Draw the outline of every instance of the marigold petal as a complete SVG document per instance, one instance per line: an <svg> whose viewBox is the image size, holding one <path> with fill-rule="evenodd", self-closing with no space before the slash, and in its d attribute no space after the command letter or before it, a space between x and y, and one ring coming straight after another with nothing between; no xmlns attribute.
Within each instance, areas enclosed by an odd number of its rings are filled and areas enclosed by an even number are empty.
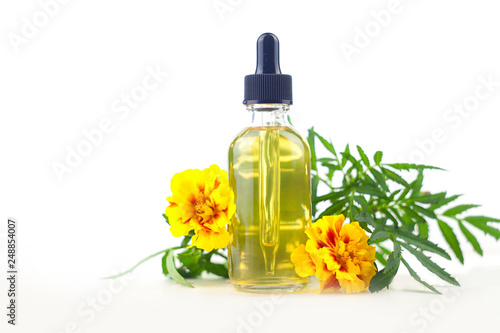
<svg viewBox="0 0 500 333"><path fill-rule="evenodd" d="M309 254L306 250L304 245L302 244L292 251L290 258L292 263L295 265L295 270L297 274L301 277L305 277L315 275L316 269L314 264Z"/></svg>
<svg viewBox="0 0 500 333"><path fill-rule="evenodd" d="M210 167L203 170L204 192L205 196L209 196L212 192L220 183L218 179L219 174L220 172L220 168L216 165L211 165Z"/></svg>
<svg viewBox="0 0 500 333"><path fill-rule="evenodd" d="M306 251L310 253L311 253L320 249L321 247L316 241L312 239L308 239L305 246L306 246Z"/></svg>
<svg viewBox="0 0 500 333"><path fill-rule="evenodd" d="M165 215L168 217L169 221L170 224L172 222L170 221L181 219L183 215L183 212L180 207L176 204L171 204L166 208L165 213Z"/></svg>
<svg viewBox="0 0 500 333"><path fill-rule="evenodd" d="M193 229L193 228L191 224L191 218L190 220L183 222L180 220L176 220L170 221L170 231L174 237L179 237L188 235L189 231Z"/></svg>
<svg viewBox="0 0 500 333"><path fill-rule="evenodd" d="M165 209L165 214L167 217L170 225L170 229L173 235L177 237L179 236L183 236L187 235L189 231L193 228L190 221L193 215L190 211L186 211L183 207L176 204L171 204Z"/></svg>
<svg viewBox="0 0 500 333"><path fill-rule="evenodd" d="M322 280L326 279L332 275L333 274L328 268L323 258L319 255L318 251L313 251L315 252L310 253L311 258L315 266L316 270L315 275L318 279Z"/></svg>
<svg viewBox="0 0 500 333"><path fill-rule="evenodd" d="M363 229L359 226L358 222L354 222L344 225L342 228L339 235L341 240L345 242L346 243L355 242L359 242L364 235L366 235Z"/></svg>
<svg viewBox="0 0 500 333"><path fill-rule="evenodd" d="M209 199L214 208L217 212L226 210L229 204L229 188L217 188L210 193Z"/></svg>
<svg viewBox="0 0 500 333"><path fill-rule="evenodd" d="M218 214L218 216L213 218L214 222L214 225L218 227L219 228L226 228L226 225L230 224L231 221L230 220L224 212L222 212Z"/></svg>
<svg viewBox="0 0 500 333"><path fill-rule="evenodd" d="M356 274L345 269L341 269L341 270L336 271L336 276L339 281L344 280L349 280L347 281L353 280L356 276Z"/></svg>
<svg viewBox="0 0 500 333"><path fill-rule="evenodd" d="M336 257L336 255L334 249L326 247L324 247L317 251L318 256L322 258L324 263L329 271L334 272L341 268L341 266Z"/></svg>
<svg viewBox="0 0 500 333"><path fill-rule="evenodd" d="M365 243L361 248L363 248L366 252L367 253L363 254L362 259L373 263L376 259L375 257L375 253L376 251L375 246L372 246Z"/></svg>
<svg viewBox="0 0 500 333"><path fill-rule="evenodd" d="M323 293L329 291L336 291L340 290L340 285L338 280L335 275L336 274L333 274L321 281L320 285L320 289L313 292L318 293Z"/></svg>
<svg viewBox="0 0 500 333"><path fill-rule="evenodd" d="M230 202L231 202L228 207L227 214L228 219L231 219L234 215L236 211L236 204L234 202L234 193L233 195L231 190L231 198Z"/></svg>
<svg viewBox="0 0 500 333"><path fill-rule="evenodd" d="M193 169L188 169L183 172L175 174L172 178L171 182L171 186L172 198L177 204L184 203L188 204L192 203L196 196L200 192L200 188L204 187L202 182L200 185L200 181L202 178L202 174L201 170Z"/></svg>
<svg viewBox="0 0 500 333"><path fill-rule="evenodd" d="M325 216L314 223L311 227L306 230L308 237L316 243L310 245L315 247L320 248L326 246L333 248L337 246L338 241L339 237L339 231L345 219L343 215L336 215L332 216Z"/></svg>
<svg viewBox="0 0 500 333"><path fill-rule="evenodd" d="M373 262L364 261L359 264L361 272L358 276L364 282L366 286L369 286L371 280L376 273L376 268Z"/></svg>
<svg viewBox="0 0 500 333"><path fill-rule="evenodd" d="M308 252L312 252L315 249L321 249L319 248L329 245L325 241L324 234L328 232L329 226L327 221L323 219L320 219L314 223L311 227L307 228L305 232L308 237L310 241L308 241L307 247Z"/></svg>
<svg viewBox="0 0 500 333"><path fill-rule="evenodd" d="M343 214L341 214L336 216L337 218L335 220L335 229L338 235L340 235L340 232L342 228L344 221L345 223L345 218Z"/></svg>
<svg viewBox="0 0 500 333"><path fill-rule="evenodd" d="M221 185L225 186L229 186L229 177L227 171L219 169L219 180L221 184Z"/></svg>
<svg viewBox="0 0 500 333"><path fill-rule="evenodd" d="M339 214L341 215L336 215L324 216L323 219L326 220L330 228L336 229L335 230L336 232L340 231L343 224L345 220L345 218L343 214Z"/></svg>
<svg viewBox="0 0 500 333"><path fill-rule="evenodd" d="M221 228L217 231L210 230L206 229L200 229L192 239L192 245L193 245L208 252L212 251L213 249L217 249L224 248L228 245L229 241L229 234L226 228Z"/></svg>
<svg viewBox="0 0 500 333"><path fill-rule="evenodd" d="M367 289L368 285L367 285L360 279L356 276L352 276L354 277L351 279L338 279L338 280L341 287L345 292L349 294L352 293L356 293L361 292ZM337 278L338 278L338 274L337 273Z"/></svg>

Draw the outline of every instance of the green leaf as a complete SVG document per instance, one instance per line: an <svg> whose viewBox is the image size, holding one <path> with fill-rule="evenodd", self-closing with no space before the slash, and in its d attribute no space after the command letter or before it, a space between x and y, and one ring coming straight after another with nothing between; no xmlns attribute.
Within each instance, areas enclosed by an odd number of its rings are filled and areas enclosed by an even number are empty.
<svg viewBox="0 0 500 333"><path fill-rule="evenodd" d="M344 191L339 191L337 192L333 191L325 195L318 197L315 198L315 200L313 200L313 203L317 203L323 201L329 200L333 201L337 201L342 198L346 196L348 194L350 194L350 190L342 190Z"/></svg>
<svg viewBox="0 0 500 333"><path fill-rule="evenodd" d="M417 226L418 226L419 234L420 237L427 239L429 234L429 227L427 223L418 223Z"/></svg>
<svg viewBox="0 0 500 333"><path fill-rule="evenodd" d="M403 217L404 226L405 226L404 230L408 232L413 233L414 229L415 229L415 225L420 224L427 224L427 222L424 222L420 223L413 220L408 214L404 213L403 212L402 219Z"/></svg>
<svg viewBox="0 0 500 333"><path fill-rule="evenodd" d="M381 263L385 266L387 262L386 260L381 253L377 252L375 252L375 258Z"/></svg>
<svg viewBox="0 0 500 333"><path fill-rule="evenodd" d="M427 221L421 216L415 212L412 208L405 206L401 206L401 207L405 213L409 216L417 223L427 223Z"/></svg>
<svg viewBox="0 0 500 333"><path fill-rule="evenodd" d="M324 166L328 169L326 176L327 176L328 180L332 180L335 173L335 171L339 171L341 170L339 166L328 164L329 165L325 165L321 164Z"/></svg>
<svg viewBox="0 0 500 333"><path fill-rule="evenodd" d="M187 247L192 237L190 236L185 236L182 241L181 243L181 247Z"/></svg>
<svg viewBox="0 0 500 333"><path fill-rule="evenodd" d="M211 252L203 254L203 250L199 249L195 247L191 247L181 253L178 253L177 258L183 264L178 270L181 276L185 278L192 278L200 276L205 269L203 265L210 260Z"/></svg>
<svg viewBox="0 0 500 333"><path fill-rule="evenodd" d="M360 222L364 222L369 224L375 227L378 225L375 221L373 217L370 213L366 212L362 212L354 216L356 221Z"/></svg>
<svg viewBox="0 0 500 333"><path fill-rule="evenodd" d="M368 158L366 154L364 152L362 148L358 145L357 148L359 154L364 164L368 167L370 167L370 163Z"/></svg>
<svg viewBox="0 0 500 333"><path fill-rule="evenodd" d="M387 210L390 211L391 211L395 218L399 221L398 224L399 225L400 223L404 223L404 221L400 214L398 209L396 207L392 207Z"/></svg>
<svg viewBox="0 0 500 333"><path fill-rule="evenodd" d="M375 233L376 232L373 232L368 241L371 242L372 242L383 239L388 239L390 236L388 232L384 231L379 231Z"/></svg>
<svg viewBox="0 0 500 333"><path fill-rule="evenodd" d="M471 222L475 223L475 222L479 223L496 222L500 222L500 219L490 217L482 216L469 216L463 219L467 221L467 222Z"/></svg>
<svg viewBox="0 0 500 333"><path fill-rule="evenodd" d="M345 173L350 174L354 168L358 170L361 173L363 170L363 168L360 161L356 160L350 153L348 154L347 155L344 151L342 154L342 156L348 158L346 159L352 163L352 166L348 169L349 170Z"/></svg>
<svg viewBox="0 0 500 333"><path fill-rule="evenodd" d="M422 169L421 171L420 169L418 172L418 175L415 181L410 184L412 193L410 197L413 198L419 196L420 196L420 192L423 184L423 178L424 178Z"/></svg>
<svg viewBox="0 0 500 333"><path fill-rule="evenodd" d="M346 199L344 199L337 202L331 206L325 209L318 217L318 219L326 215L338 215L347 202L348 200Z"/></svg>
<svg viewBox="0 0 500 333"><path fill-rule="evenodd" d="M437 204L441 201L446 198L446 192L440 192L442 193L431 194L427 194L420 196L412 198L413 201L426 204Z"/></svg>
<svg viewBox="0 0 500 333"><path fill-rule="evenodd" d="M362 173L361 172L360 177L363 181L367 181L364 183L368 186L378 187L377 186L377 184L374 179L372 179L370 175L367 173Z"/></svg>
<svg viewBox="0 0 500 333"><path fill-rule="evenodd" d="M383 253L387 255L388 257L392 252L390 250L384 247L380 244L377 244L377 245Z"/></svg>
<svg viewBox="0 0 500 333"><path fill-rule="evenodd" d="M408 243L413 245L423 250L435 253L449 260L452 259L446 251L435 244L426 239L404 231L399 229L394 229L393 231L397 238L401 239Z"/></svg>
<svg viewBox="0 0 500 333"><path fill-rule="evenodd" d="M336 152L332 143L328 141L317 133L316 134L316 135L325 148L335 156L337 156Z"/></svg>
<svg viewBox="0 0 500 333"><path fill-rule="evenodd" d="M174 257L174 251L170 250L167 255L166 260L166 266L169 273L169 275L173 280L182 285L193 288L195 287L188 282L180 275L175 266Z"/></svg>
<svg viewBox="0 0 500 333"><path fill-rule="evenodd" d="M476 222L475 220L474 222L466 221L475 227L492 236L496 239L500 239L500 230L490 226L486 223Z"/></svg>
<svg viewBox="0 0 500 333"><path fill-rule="evenodd" d="M336 160L332 158L317 158L317 162L324 163L326 164L329 163L335 162Z"/></svg>
<svg viewBox="0 0 500 333"><path fill-rule="evenodd" d="M438 224L441 231L445 239L450 246L456 256L463 265L464 261L464 260L462 252L460 246L459 242L452 228L447 224L443 221L438 219Z"/></svg>
<svg viewBox="0 0 500 333"><path fill-rule="evenodd" d="M228 278L228 270L226 265L224 264L222 264L207 262L204 267L210 273L226 278Z"/></svg>
<svg viewBox="0 0 500 333"><path fill-rule="evenodd" d="M412 206L413 209L418 212L424 215L433 219L437 219L437 217L434 211L425 208L414 203Z"/></svg>
<svg viewBox="0 0 500 333"><path fill-rule="evenodd" d="M410 187L408 187L404 189L401 193L398 199L398 201L404 200L406 196L409 192L410 191Z"/></svg>
<svg viewBox="0 0 500 333"><path fill-rule="evenodd" d="M391 193L388 199L389 202L393 202L395 197L396 197L396 195L400 193L401 191L402 193L402 189L399 189Z"/></svg>
<svg viewBox="0 0 500 333"><path fill-rule="evenodd" d="M383 252L387 255L390 256L392 252L388 249L387 249L381 245L379 244L377 244L377 245L382 252Z"/></svg>
<svg viewBox="0 0 500 333"><path fill-rule="evenodd" d="M354 188L356 192L373 196L384 198L386 197L386 194L380 190L376 187L368 185L362 185Z"/></svg>
<svg viewBox="0 0 500 333"><path fill-rule="evenodd" d="M308 134L307 140L309 145L311 156L311 169L317 171L316 153L315 148L315 136L314 127L313 127L309 129Z"/></svg>
<svg viewBox="0 0 500 333"><path fill-rule="evenodd" d="M372 168L369 169L370 172L374 177L377 183L385 193L389 192L389 189L382 174L378 171Z"/></svg>
<svg viewBox="0 0 500 333"><path fill-rule="evenodd" d="M410 274L415 280L423 285L432 291L438 294L442 294L439 291L429 284L421 279L418 275L410 266L402 256L401 260L406 267Z"/></svg>
<svg viewBox="0 0 500 333"><path fill-rule="evenodd" d="M189 269L194 271L197 267L203 251L194 247L191 247L185 251L178 254L177 257L181 263Z"/></svg>
<svg viewBox="0 0 500 333"><path fill-rule="evenodd" d="M394 247L393 252L391 252L388 258L387 265L386 264L384 268L388 268L386 269L391 270L396 266L399 266L399 260L401 257L401 247L399 243L398 242L394 242L393 245Z"/></svg>
<svg viewBox="0 0 500 333"><path fill-rule="evenodd" d="M391 220L394 224L394 225L398 225L399 223L395 217L388 211L390 210L384 209L380 209L380 213L381 213L387 218Z"/></svg>
<svg viewBox="0 0 500 333"><path fill-rule="evenodd" d="M167 255L169 251L168 251L164 253L166 254L162 257L162 270L164 275L168 275L168 270L166 265L166 261Z"/></svg>
<svg viewBox="0 0 500 333"><path fill-rule="evenodd" d="M170 225L168 217L164 214L161 215L165 218L167 224Z"/></svg>
<svg viewBox="0 0 500 333"><path fill-rule="evenodd" d="M472 246L475 251L476 252L482 256L483 255L483 251L479 243L474 235L465 227L461 221L458 221L459 225L460 228L462 232Z"/></svg>
<svg viewBox="0 0 500 333"><path fill-rule="evenodd" d="M432 205L432 206L429 208L434 210L436 209L446 205L449 203L454 201L462 195L453 195L453 196L446 198L444 198L437 203Z"/></svg>
<svg viewBox="0 0 500 333"><path fill-rule="evenodd" d="M360 211L357 206L354 205L349 202L349 204L346 208L345 206L345 212L348 214L343 216L349 216L350 221L354 221L354 216L358 214ZM369 229L366 223L359 222L359 225L364 229L368 231Z"/></svg>
<svg viewBox="0 0 500 333"><path fill-rule="evenodd" d="M469 204L462 204L464 205L459 205L454 207L447 210L443 213L444 216L453 217L466 211L473 208L479 207L479 205Z"/></svg>
<svg viewBox="0 0 500 333"><path fill-rule="evenodd" d="M383 153L381 151L377 151L374 155L374 160L376 165L380 165L382 159Z"/></svg>
<svg viewBox="0 0 500 333"><path fill-rule="evenodd" d="M317 191L319 183L319 179L320 179L318 175L313 175L311 179L311 186L312 198L311 196L312 202L312 212L311 210L312 216L315 216L317 208L316 209L317 203Z"/></svg>
<svg viewBox="0 0 500 333"><path fill-rule="evenodd" d="M377 233L383 231L385 231L385 224L383 223L379 223L372 231L372 236Z"/></svg>
<svg viewBox="0 0 500 333"><path fill-rule="evenodd" d="M415 249L411 246L402 242L401 245L411 253L411 254L415 256L423 266L443 280L451 284L457 286L461 286L455 278L454 278L442 268L431 260L431 259L421 252Z"/></svg>
<svg viewBox="0 0 500 333"><path fill-rule="evenodd" d="M403 187L407 188L410 186L408 182L401 177L401 176L394 172L389 169L381 167L382 171L387 178L399 184L405 186Z"/></svg>
<svg viewBox="0 0 500 333"><path fill-rule="evenodd" d="M342 158L341 167L344 168L348 160L349 160L350 152L349 144L347 144L345 150L342 154Z"/></svg>
<svg viewBox="0 0 500 333"><path fill-rule="evenodd" d="M188 269L184 266L181 267L177 269L180 275L184 278L195 278L200 276L204 269L200 266L197 266L195 270L193 267L193 270Z"/></svg>
<svg viewBox="0 0 500 333"><path fill-rule="evenodd" d="M373 210L372 209L368 204L365 198L361 195L360 196L356 196L354 197L354 201L355 201L361 206L362 210L370 213L373 214Z"/></svg>
<svg viewBox="0 0 500 333"><path fill-rule="evenodd" d="M398 170L405 170L409 171L410 170L415 170L432 169L445 171L444 169L437 167L425 165L416 164L404 163L395 163L391 164L383 164Z"/></svg>
<svg viewBox="0 0 500 333"><path fill-rule="evenodd" d="M369 288L370 292L377 292L389 286L396 274L399 268L401 257L401 253L399 243L394 243L394 252L390 255L384 268L376 273L374 277L371 279Z"/></svg>

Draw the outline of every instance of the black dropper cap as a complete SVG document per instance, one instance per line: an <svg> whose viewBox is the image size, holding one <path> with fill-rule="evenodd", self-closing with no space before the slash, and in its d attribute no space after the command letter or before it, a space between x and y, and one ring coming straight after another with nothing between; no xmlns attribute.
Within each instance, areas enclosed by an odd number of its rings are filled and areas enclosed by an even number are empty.
<svg viewBox="0 0 500 333"><path fill-rule="evenodd" d="M245 76L244 93L244 99L243 104L257 104L268 103L293 104L292 95L292 76L281 73L279 61L279 40L273 33L264 33L257 39L257 64L255 74Z"/></svg>

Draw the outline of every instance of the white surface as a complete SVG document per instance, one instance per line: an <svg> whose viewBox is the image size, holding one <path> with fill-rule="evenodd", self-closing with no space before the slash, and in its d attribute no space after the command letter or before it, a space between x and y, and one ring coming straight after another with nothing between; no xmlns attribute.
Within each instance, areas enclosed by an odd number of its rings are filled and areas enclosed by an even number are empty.
<svg viewBox="0 0 500 333"><path fill-rule="evenodd" d="M9 328L8 332L72 332L73 327L81 332L178 332L184 330L188 332L282 332L286 330L293 332L334 331L363 332L450 332L493 331L498 325L498 300L500 296L500 269L477 269L466 276L459 276L463 288L439 286L444 295L437 295L423 291L410 277L398 276L390 290L375 294L365 293L353 295L339 294L312 294L313 287L300 294L284 295L263 295L247 294L235 291L227 280L194 280L195 289L189 289L167 280L154 280L126 279L124 287L118 282L111 286L114 293L110 294L110 282L77 282L55 283L51 281L32 281L24 284L20 321L16 329Z"/></svg>
<svg viewBox="0 0 500 333"><path fill-rule="evenodd" d="M74 318L76 305L101 287L98 278L131 265L148 254L178 243L162 219L172 175L187 168L203 168L213 163L225 166L228 144L247 121L242 104L243 76L254 71L256 38L268 30L281 38L282 72L294 75L294 123L303 134L313 124L324 136L331 136L336 147L360 144L370 156L377 150L384 150L384 161L397 162L420 156L421 162L440 166L450 171L428 173L424 189L465 194L461 202L483 204L474 213L498 216L498 145L500 141L500 87L496 87L467 115L450 114L446 111L474 96L484 77L500 82L499 3L494 1L459 1L401 0L398 13L348 62L340 49L343 42L352 44L358 30L375 23L372 13L388 9L390 1L307 1L221 0L233 6L220 18L211 0L181 1L157 1L151 0L69 1L16 52L8 36L22 33L24 16L30 20L42 10L37 0L2 1L0 5L0 144L0 234L5 232L5 220L9 215L19 220L19 250L21 301L18 332L61 332L66 322ZM254 297L241 295L217 285L186 291L167 282L133 283L83 332L99 332L114 325L127 333L149 326L152 332L173 330L162 326L170 322L225 331L234 331L235 315L245 316L252 310ZM384 319L391 319L391 331L416 331L408 323L410 313L436 296L400 291L376 295L326 297L307 294L292 297L258 330L273 331L313 328L333 331L350 323L342 319L360 313L351 324L374 329L388 325ZM435 332L449 322L461 329L495 324L496 303L480 301L487 296L498 296L498 284L489 276L472 271L470 263L481 258L468 254L465 268L456 268L457 276L471 282L464 295L432 325ZM90 153L59 182L51 164L65 161L68 146L74 149L86 139L83 133L99 127L104 119L110 119L114 127ZM170 74L156 85L149 79L147 97L128 113L122 102L122 94L131 94L157 68ZM498 243L476 232L490 257L479 262L483 270L499 267ZM159 261L155 261L141 271L161 280ZM189 300L190 310L175 304L174 300ZM434 232L430 238L444 246L440 237ZM455 264L441 263L454 270ZM428 148L418 148L424 140ZM2 288L0 302L6 297Z"/></svg>

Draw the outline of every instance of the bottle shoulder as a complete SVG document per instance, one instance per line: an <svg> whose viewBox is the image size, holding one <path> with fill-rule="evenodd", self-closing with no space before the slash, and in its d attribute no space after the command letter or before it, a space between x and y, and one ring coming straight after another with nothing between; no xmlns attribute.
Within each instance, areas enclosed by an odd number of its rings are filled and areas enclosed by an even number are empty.
<svg viewBox="0 0 500 333"><path fill-rule="evenodd" d="M294 127L290 126L263 126L261 127L246 127L235 137L230 146L230 149L234 149L235 145L248 144L256 140L266 133L276 131L281 138L281 140L289 142L301 146L303 150L309 151L309 145L305 139Z"/></svg>

